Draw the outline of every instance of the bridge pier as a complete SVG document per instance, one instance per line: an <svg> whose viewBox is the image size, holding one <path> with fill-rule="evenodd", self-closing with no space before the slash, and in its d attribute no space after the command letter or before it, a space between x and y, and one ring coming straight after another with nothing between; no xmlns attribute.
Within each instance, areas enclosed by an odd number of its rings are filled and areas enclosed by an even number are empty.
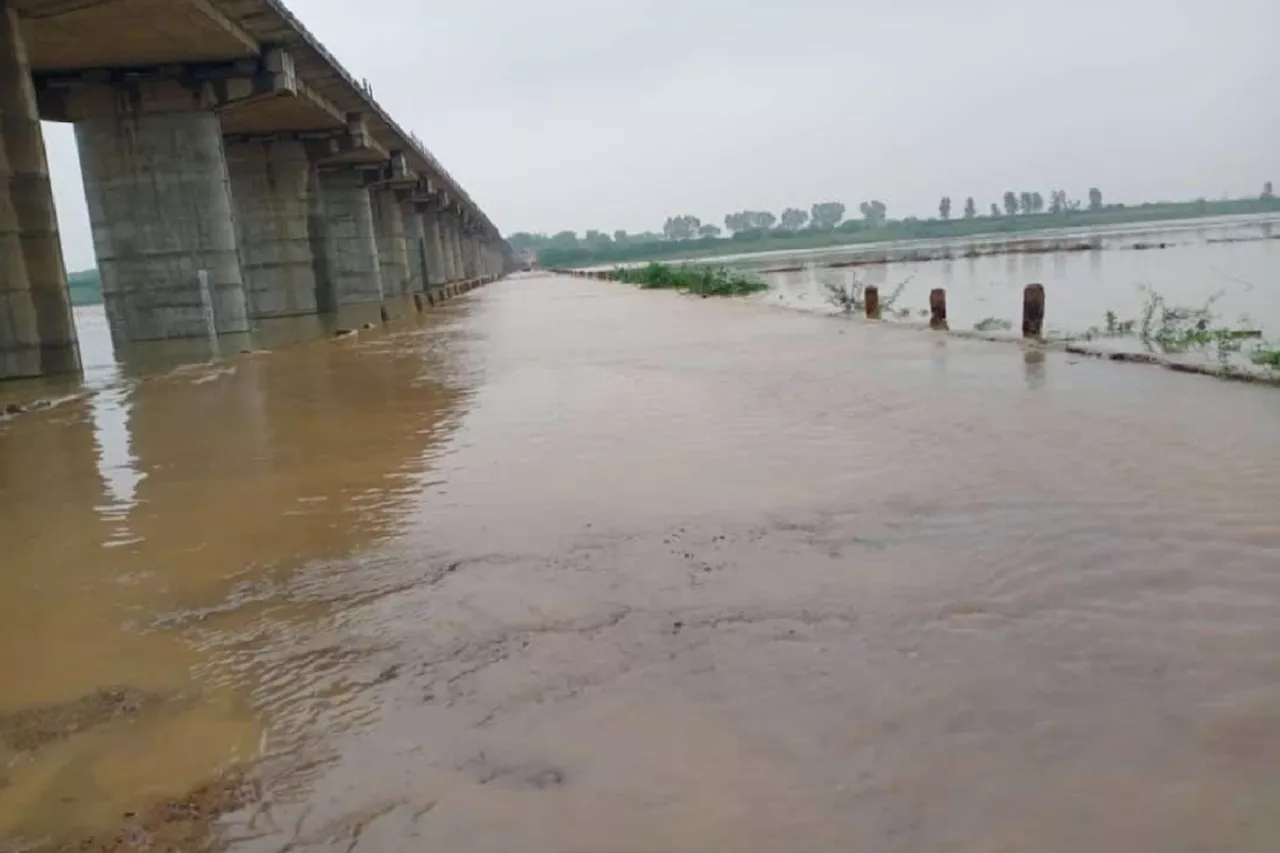
<svg viewBox="0 0 1280 853"><path fill-rule="evenodd" d="M119 342L198 337L208 335L207 300L218 334L248 332L248 312L219 118L211 109L150 109L146 97L96 86L89 116L76 119L75 126L91 226L102 281L105 306L113 340Z"/></svg>
<svg viewBox="0 0 1280 853"><path fill-rule="evenodd" d="M440 219L436 207L431 203L419 203L415 206L422 220L426 244L427 282L427 290L432 290L448 281L447 268L444 256Z"/></svg>
<svg viewBox="0 0 1280 853"><path fill-rule="evenodd" d="M323 247L313 244L312 222L318 202L318 179L303 141L293 140L229 142L226 146L226 158L237 224L247 305L252 318L306 315L318 312L316 261L314 253Z"/></svg>
<svg viewBox="0 0 1280 853"><path fill-rule="evenodd" d="M370 189L374 228L376 238L383 294L384 299L394 303L409 292L410 267L403 210L392 188L386 187ZM401 307L397 304L393 304L388 307L395 311Z"/></svg>
<svg viewBox="0 0 1280 853"><path fill-rule="evenodd" d="M402 203L402 213L405 225L407 250L409 258L410 274L408 286L410 292L416 294L426 293L428 283L428 255L425 226L422 215L414 203Z"/></svg>
<svg viewBox="0 0 1280 853"><path fill-rule="evenodd" d="M16 11L0 0L0 379L76 372L80 367L79 355L59 237L35 92Z"/></svg>
<svg viewBox="0 0 1280 853"><path fill-rule="evenodd" d="M451 260L454 280L461 280L467 277L463 259L462 246L461 221L459 216L450 210L447 214L449 242L449 249Z"/></svg>
<svg viewBox="0 0 1280 853"><path fill-rule="evenodd" d="M325 310L335 310L341 306L380 303L383 297L379 255L372 210L371 196L362 173L352 167L320 171L322 223L321 234L325 267L328 271L327 281L321 283Z"/></svg>

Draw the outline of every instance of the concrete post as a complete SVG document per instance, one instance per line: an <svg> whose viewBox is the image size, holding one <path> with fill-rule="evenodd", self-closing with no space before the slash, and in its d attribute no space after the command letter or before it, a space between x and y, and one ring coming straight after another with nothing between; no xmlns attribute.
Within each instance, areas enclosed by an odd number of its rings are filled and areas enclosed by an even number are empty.
<svg viewBox="0 0 1280 853"><path fill-rule="evenodd" d="M311 214L318 186L304 143L297 140L235 142L226 146L226 157L236 217L247 303L251 317L273 317L312 314L318 311L315 260L313 255Z"/></svg>
<svg viewBox="0 0 1280 853"><path fill-rule="evenodd" d="M378 303L383 299L378 249L375 234L370 193L360 172L351 168L320 172L323 219L322 236L326 266L330 278L335 306Z"/></svg>
<svg viewBox="0 0 1280 853"><path fill-rule="evenodd" d="M417 208L422 219L426 241L427 279L429 288L444 284L449 279L444 255L439 211L431 204L418 204Z"/></svg>
<svg viewBox="0 0 1280 853"><path fill-rule="evenodd" d="M395 196L394 191L388 188L378 188L370 191L373 217L384 297L389 299L405 295L409 290L410 267L402 208Z"/></svg>
<svg viewBox="0 0 1280 853"><path fill-rule="evenodd" d="M79 369L80 363L47 166L34 89L16 11L0 0L0 379L73 372Z"/></svg>
<svg viewBox="0 0 1280 853"><path fill-rule="evenodd" d="M402 207L405 224L410 270L410 290L414 293L424 293L428 288L428 255L425 226L423 216L415 204L411 203Z"/></svg>
<svg viewBox="0 0 1280 853"><path fill-rule="evenodd" d="M249 322L221 132L217 115L211 110L142 111L126 98L115 98L115 111L77 120L75 124L91 227L102 280L105 305L113 340L121 342L207 336L209 328L200 276L207 275L208 293L212 297L213 325L218 333L248 332Z"/></svg>

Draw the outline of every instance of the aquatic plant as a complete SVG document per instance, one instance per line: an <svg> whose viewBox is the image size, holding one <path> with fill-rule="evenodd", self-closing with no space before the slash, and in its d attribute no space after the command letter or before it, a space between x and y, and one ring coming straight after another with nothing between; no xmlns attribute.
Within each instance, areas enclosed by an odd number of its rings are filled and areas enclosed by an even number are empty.
<svg viewBox="0 0 1280 853"><path fill-rule="evenodd" d="M1011 321L994 317L987 317L975 324L974 328L978 331L984 331L1011 330L1013 325Z"/></svg>

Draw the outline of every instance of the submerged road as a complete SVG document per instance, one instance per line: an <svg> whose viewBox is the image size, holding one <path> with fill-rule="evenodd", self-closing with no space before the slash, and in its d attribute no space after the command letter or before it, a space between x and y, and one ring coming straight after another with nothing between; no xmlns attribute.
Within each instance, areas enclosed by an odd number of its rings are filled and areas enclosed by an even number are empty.
<svg viewBox="0 0 1280 853"><path fill-rule="evenodd" d="M1260 851L1280 847L1280 395L1269 390L792 312L746 301L699 300L601 282L531 277L499 283L380 334L306 344L110 385L92 395L0 424L0 526L5 582L0 611L0 849L230 849L237 852L447 850L453 853L667 851Z"/></svg>

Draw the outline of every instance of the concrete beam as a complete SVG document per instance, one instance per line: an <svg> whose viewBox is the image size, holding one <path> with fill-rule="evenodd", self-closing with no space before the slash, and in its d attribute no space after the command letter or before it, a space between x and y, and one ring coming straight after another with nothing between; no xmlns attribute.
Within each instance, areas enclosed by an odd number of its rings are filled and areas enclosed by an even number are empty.
<svg viewBox="0 0 1280 853"><path fill-rule="evenodd" d="M0 0L0 379L76 372L80 364L58 231L35 93L29 74L27 55L15 11Z"/></svg>
<svg viewBox="0 0 1280 853"><path fill-rule="evenodd" d="M53 121L75 121L88 117L125 112L160 112L174 110L226 110L236 106L284 97L298 97L301 87L291 56L280 49L269 49L259 57L223 62L181 63L141 67L82 69L38 74L35 81L42 117Z"/></svg>

